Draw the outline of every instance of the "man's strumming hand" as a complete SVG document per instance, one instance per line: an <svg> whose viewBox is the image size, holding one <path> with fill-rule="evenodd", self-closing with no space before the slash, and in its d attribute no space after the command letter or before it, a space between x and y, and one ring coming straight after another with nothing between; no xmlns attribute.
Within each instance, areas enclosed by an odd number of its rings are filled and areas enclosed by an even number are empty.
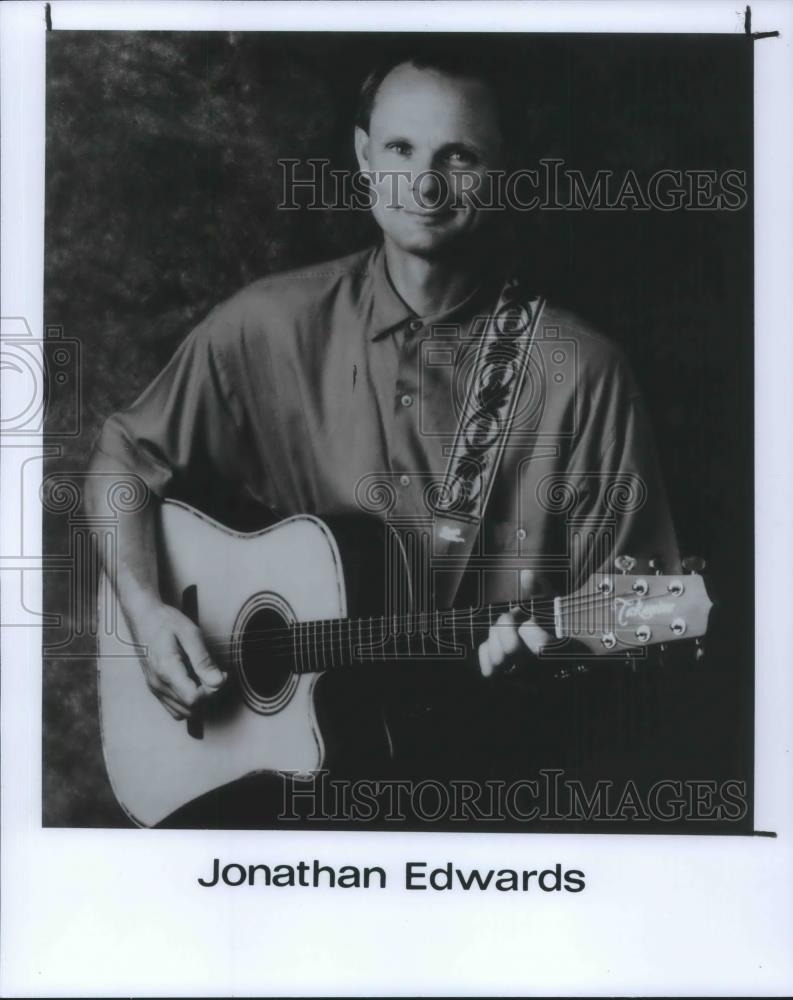
<svg viewBox="0 0 793 1000"><path fill-rule="evenodd" d="M137 612L133 625L138 641L146 646L146 654L142 661L147 684L152 692L175 719L182 720L190 718L199 703L219 690L228 678L211 659L200 630L188 617L175 608L157 601L147 606L144 612Z"/></svg>

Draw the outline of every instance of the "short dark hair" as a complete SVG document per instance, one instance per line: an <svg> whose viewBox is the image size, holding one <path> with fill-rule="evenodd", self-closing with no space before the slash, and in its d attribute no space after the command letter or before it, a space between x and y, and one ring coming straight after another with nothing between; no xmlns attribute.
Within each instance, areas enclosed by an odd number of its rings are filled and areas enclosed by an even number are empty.
<svg viewBox="0 0 793 1000"><path fill-rule="evenodd" d="M376 97L381 85L390 72L399 66L407 64L420 69L429 69L451 77L476 80L487 86L493 95L497 110L498 123L506 144L510 147L519 115L514 79L490 46L483 46L482 40L472 41L464 38L443 36L438 38L405 45L392 50L377 62L363 81L359 93L355 119L356 124L368 133Z"/></svg>

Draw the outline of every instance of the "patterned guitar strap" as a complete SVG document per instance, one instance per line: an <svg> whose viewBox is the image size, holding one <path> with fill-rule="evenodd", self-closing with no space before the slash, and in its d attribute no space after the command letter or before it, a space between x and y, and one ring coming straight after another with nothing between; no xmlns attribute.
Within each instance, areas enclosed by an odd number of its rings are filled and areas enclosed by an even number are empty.
<svg viewBox="0 0 793 1000"><path fill-rule="evenodd" d="M436 495L432 533L432 567L443 571L433 574L434 605L439 611L452 607L475 544L512 427L515 413L527 373L532 345L544 306L542 297L529 299L517 279L510 279L504 285L494 312L487 320L477 348L477 355L444 479Z"/></svg>

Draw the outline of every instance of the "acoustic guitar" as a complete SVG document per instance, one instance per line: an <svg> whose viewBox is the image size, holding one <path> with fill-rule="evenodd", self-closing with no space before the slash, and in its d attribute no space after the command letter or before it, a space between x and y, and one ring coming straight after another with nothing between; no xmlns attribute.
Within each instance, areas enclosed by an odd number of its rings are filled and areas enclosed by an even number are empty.
<svg viewBox="0 0 793 1000"><path fill-rule="evenodd" d="M104 755L111 783L120 804L137 825L152 826L201 795L256 771L285 772L307 775L326 766L334 735L324 716L322 693L325 677L347 674L346 692L364 691L366 680L404 661L441 660L472 670L472 654L507 604L424 613L412 610L409 570L400 538L384 524L348 518L324 521L312 516L295 516L254 534L236 533L182 503L165 501L159 512L160 580L163 600L181 609L199 625L213 659L230 675L221 692L202 704L198 716L186 723L173 720L148 688L141 665L146 650L137 644L107 576L100 577L98 682ZM547 599L526 610L548 623L556 639L542 654L558 663L575 648L575 657L641 659L649 646L705 636L711 604L701 574L617 573L595 575L575 594ZM366 715L372 700L352 694L349 715Z"/></svg>

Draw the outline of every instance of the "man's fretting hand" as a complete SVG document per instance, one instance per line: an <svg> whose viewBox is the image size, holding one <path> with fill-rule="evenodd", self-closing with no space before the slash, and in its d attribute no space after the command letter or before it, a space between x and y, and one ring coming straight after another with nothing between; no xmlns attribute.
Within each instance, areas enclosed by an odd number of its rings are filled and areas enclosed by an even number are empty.
<svg viewBox="0 0 793 1000"><path fill-rule="evenodd" d="M487 677L527 662L534 656L538 656L545 645L552 641L553 637L537 623L534 617L525 620L519 609L515 608L501 615L489 630L488 638L478 648L479 665L483 676ZM531 570L522 570L520 578L521 598L524 603L534 597L540 597L548 593L548 589L540 577Z"/></svg>
<svg viewBox="0 0 793 1000"><path fill-rule="evenodd" d="M200 630L189 618L175 608L161 603L150 605L144 614L138 614L134 629L139 642L147 647L147 653L142 662L147 685L174 719L183 720L190 718L197 704L220 689L228 678L211 659Z"/></svg>

